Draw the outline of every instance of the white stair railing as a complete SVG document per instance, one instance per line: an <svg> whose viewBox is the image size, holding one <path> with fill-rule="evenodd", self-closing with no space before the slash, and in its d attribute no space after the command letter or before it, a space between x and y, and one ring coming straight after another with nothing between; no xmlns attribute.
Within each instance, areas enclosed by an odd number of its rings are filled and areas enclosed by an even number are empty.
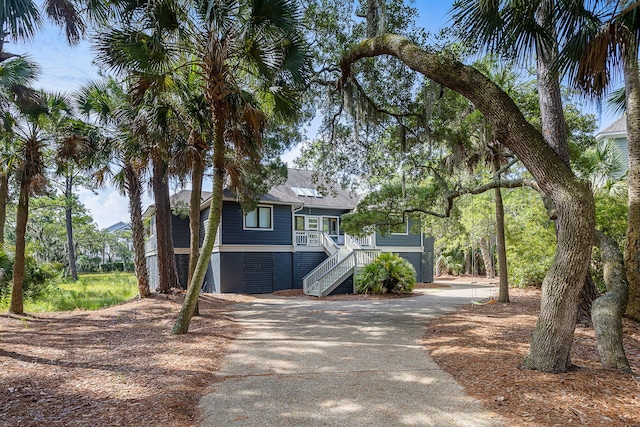
<svg viewBox="0 0 640 427"><path fill-rule="evenodd" d="M330 271L337 265L340 260L340 252L335 253L326 259L303 278L303 290L305 294L316 294L317 284L318 280L325 275Z"/></svg>
<svg viewBox="0 0 640 427"><path fill-rule="evenodd" d="M337 243L333 240L333 238L326 233L322 233L322 245L325 250L326 254L332 255L338 252L340 248L339 247Z"/></svg>
<svg viewBox="0 0 640 427"><path fill-rule="evenodd" d="M354 252L349 252L347 256L343 258L330 270L324 275L318 278L318 280L311 284L311 288L313 288L313 294L319 296L325 296L331 288L337 285L352 273L355 267L356 258Z"/></svg>
<svg viewBox="0 0 640 427"><path fill-rule="evenodd" d="M328 258L303 278L303 289L305 294L319 296L323 296L342 281L350 274L356 274L357 270L375 260L381 252L380 250L373 250L359 249L357 250L343 249Z"/></svg>

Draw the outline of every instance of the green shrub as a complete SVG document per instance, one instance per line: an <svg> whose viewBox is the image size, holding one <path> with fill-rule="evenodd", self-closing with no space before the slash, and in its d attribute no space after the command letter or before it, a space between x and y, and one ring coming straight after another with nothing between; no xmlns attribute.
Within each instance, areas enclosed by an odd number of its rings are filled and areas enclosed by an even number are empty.
<svg viewBox="0 0 640 427"><path fill-rule="evenodd" d="M405 293L411 293L415 285L416 279L416 273L414 267L407 261L397 255L390 253L382 253L371 263L364 267L355 279L358 293L362 293L383 294L388 292L400 294Z"/></svg>
<svg viewBox="0 0 640 427"><path fill-rule="evenodd" d="M52 285L53 279L59 276L63 268L62 264L58 263L40 263L28 252L25 256L25 270L22 288L24 299L37 298L47 291L48 287ZM10 295L12 286L13 255L8 248L4 247L0 249L0 296L8 297Z"/></svg>

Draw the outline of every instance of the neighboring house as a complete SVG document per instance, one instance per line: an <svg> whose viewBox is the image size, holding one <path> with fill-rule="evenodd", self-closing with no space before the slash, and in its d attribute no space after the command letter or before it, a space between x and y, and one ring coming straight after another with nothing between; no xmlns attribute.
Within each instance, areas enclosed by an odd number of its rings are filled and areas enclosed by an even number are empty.
<svg viewBox="0 0 640 427"><path fill-rule="evenodd" d="M116 247L112 247L106 242L101 255L103 263L108 262L121 262L125 261L121 255L123 250L127 250L130 255L133 250L133 243L130 235L131 229L130 225L121 221L105 228L105 231L116 236L117 243ZM126 260L127 262L131 261L131 256L129 255ZM120 246L122 250L117 250Z"/></svg>
<svg viewBox="0 0 640 427"><path fill-rule="evenodd" d="M371 261L380 251L397 253L415 266L418 282L431 282L433 278L433 239L411 231L411 223L405 225L402 232L386 235L374 234L361 238L352 238L341 231L341 216L355 209L357 200L346 191L334 186L323 185L329 190L328 194L321 194L313 182L313 172L290 169L286 183L275 187L260 198L257 209L245 213L229 192L225 194L220 225L202 291L217 293L266 293L290 289L304 289L308 295L354 292L353 277L355 270ZM180 284L186 285L188 270L189 244L189 223L187 215L172 216L172 230ZM146 244L146 256L152 288L157 287L158 276L154 209L152 205L143 215L150 219L149 234ZM203 192L201 208L201 244L211 202L210 193ZM182 206L189 201L190 191L182 191L171 197L172 206ZM176 209L181 213L186 209Z"/></svg>
<svg viewBox="0 0 640 427"><path fill-rule="evenodd" d="M608 140L613 142L620 153L620 159L622 163L622 168L620 176L624 175L628 169L628 148L626 126L626 116L623 115L601 131L596 136L597 141L603 141Z"/></svg>

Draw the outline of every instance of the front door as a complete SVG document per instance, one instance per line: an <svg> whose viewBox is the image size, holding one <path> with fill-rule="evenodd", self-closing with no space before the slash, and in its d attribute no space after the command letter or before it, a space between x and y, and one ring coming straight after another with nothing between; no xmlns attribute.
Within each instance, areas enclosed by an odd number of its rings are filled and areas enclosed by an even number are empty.
<svg viewBox="0 0 640 427"><path fill-rule="evenodd" d="M320 223L320 217L314 216L305 216L305 227L307 231L308 237L308 246L318 246L321 244Z"/></svg>

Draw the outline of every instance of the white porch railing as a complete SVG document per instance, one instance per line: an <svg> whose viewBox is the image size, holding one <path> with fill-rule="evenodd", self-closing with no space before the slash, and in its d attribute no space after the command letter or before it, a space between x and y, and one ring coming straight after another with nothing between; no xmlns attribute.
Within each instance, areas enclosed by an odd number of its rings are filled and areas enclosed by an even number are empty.
<svg viewBox="0 0 640 427"><path fill-rule="evenodd" d="M151 236L145 241L145 245L144 247L145 253L153 252L157 250L157 240L156 236Z"/></svg>
<svg viewBox="0 0 640 427"><path fill-rule="evenodd" d="M364 266L374 261L380 254L382 250L376 249L371 249L367 250L363 249L364 250L358 250L354 251L356 258L356 267L359 268Z"/></svg>
<svg viewBox="0 0 640 427"><path fill-rule="evenodd" d="M338 252L340 248L337 243L333 240L333 238L326 233L323 233L322 238L322 245L324 248L326 253L330 255L332 255Z"/></svg>
<svg viewBox="0 0 640 427"><path fill-rule="evenodd" d="M366 248L374 248L375 246L375 236L376 235L373 234L361 237L349 236L351 240L361 248L365 249Z"/></svg>
<svg viewBox="0 0 640 427"><path fill-rule="evenodd" d="M322 240L323 232L319 231L303 231L295 230L295 246L322 246Z"/></svg>

